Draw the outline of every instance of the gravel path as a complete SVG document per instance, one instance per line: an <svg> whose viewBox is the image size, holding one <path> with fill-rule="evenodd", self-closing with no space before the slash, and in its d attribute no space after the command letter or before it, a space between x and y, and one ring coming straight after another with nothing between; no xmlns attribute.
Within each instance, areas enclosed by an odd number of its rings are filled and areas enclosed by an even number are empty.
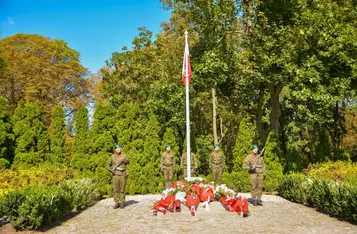
<svg viewBox="0 0 357 234"><path fill-rule="evenodd" d="M154 201L160 199L160 195L138 195L136 196L127 196L127 200L125 209L111 209L114 204L113 199L106 199L83 211L77 215L58 225L41 230L41 232L62 234L67 233L180 233L212 233L216 234L227 233L267 233L271 234L276 233L320 233L318 234L330 233L357 234L357 226L347 222L340 221L325 214L320 213L311 208L298 204L290 202L278 196L268 195L263 195L264 207L255 207L250 204L250 217L244 218L234 213L227 212L218 201L210 203L210 211L205 211L203 207L199 207L196 216L191 216L188 207L182 206L182 212L176 213L169 212L165 215L159 212L157 216L153 216L152 206ZM0 232L8 233L8 231L0 228ZM240 194L248 198L249 194ZM29 233L38 233L33 231Z"/></svg>
<svg viewBox="0 0 357 234"><path fill-rule="evenodd" d="M328 215L320 213L311 208L298 204L290 202L278 196L268 195L263 195L264 207L255 207L250 204L250 217L244 218L234 213L227 212L218 201L210 203L210 212L206 211L200 206L196 216L191 216L188 208L183 205L181 213L168 213L164 215L159 212L157 216L153 216L152 207L154 201L160 199L160 195L138 195L136 196L127 196L127 205L124 210L118 209L111 209L114 203L112 199L103 200L60 225L48 230L48 233L149 233L213 233L217 234L224 233L317 233L332 233L357 234L357 226L328 216ZM248 198L249 194L240 194Z"/></svg>

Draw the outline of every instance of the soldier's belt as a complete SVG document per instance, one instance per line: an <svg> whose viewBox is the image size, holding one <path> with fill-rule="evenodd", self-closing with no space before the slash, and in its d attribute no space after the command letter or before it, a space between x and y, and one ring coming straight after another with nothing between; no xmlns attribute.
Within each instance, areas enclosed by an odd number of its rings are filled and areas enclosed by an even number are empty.
<svg viewBox="0 0 357 234"><path fill-rule="evenodd" d="M255 168L262 168L262 165L256 165Z"/></svg>
<svg viewBox="0 0 357 234"><path fill-rule="evenodd" d="M175 164L164 164L165 167L171 167Z"/></svg>
<svg viewBox="0 0 357 234"><path fill-rule="evenodd" d="M116 168L116 170L121 171L125 171L127 169L123 168Z"/></svg>

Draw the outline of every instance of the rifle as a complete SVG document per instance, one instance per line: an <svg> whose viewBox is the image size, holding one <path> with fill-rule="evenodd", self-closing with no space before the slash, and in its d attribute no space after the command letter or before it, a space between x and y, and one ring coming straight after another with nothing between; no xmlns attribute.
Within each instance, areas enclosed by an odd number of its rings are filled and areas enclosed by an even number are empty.
<svg viewBox="0 0 357 234"><path fill-rule="evenodd" d="M108 169L107 167L107 170L113 174L114 174L115 171L117 167L119 167L124 161L125 160L120 160L118 164L116 164L112 169Z"/></svg>
<svg viewBox="0 0 357 234"><path fill-rule="evenodd" d="M256 161L250 169L249 171L253 173L254 173L257 167L258 162L260 158L264 153L265 148L263 148L263 149L258 156L257 160Z"/></svg>

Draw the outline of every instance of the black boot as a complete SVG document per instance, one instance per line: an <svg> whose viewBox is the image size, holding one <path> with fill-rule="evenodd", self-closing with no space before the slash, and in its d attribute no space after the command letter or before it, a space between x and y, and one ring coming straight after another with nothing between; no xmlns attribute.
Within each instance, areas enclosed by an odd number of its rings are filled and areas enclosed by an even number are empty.
<svg viewBox="0 0 357 234"><path fill-rule="evenodd" d="M257 200L257 205L262 206L263 206L262 200Z"/></svg>
<svg viewBox="0 0 357 234"><path fill-rule="evenodd" d="M253 206L257 206L258 202L257 200L253 200Z"/></svg>
<svg viewBox="0 0 357 234"><path fill-rule="evenodd" d="M115 203L115 206L114 204L113 209L116 209L120 207L121 205L121 203Z"/></svg>
<svg viewBox="0 0 357 234"><path fill-rule="evenodd" d="M124 209L125 205L124 202L122 203L120 203L120 209Z"/></svg>

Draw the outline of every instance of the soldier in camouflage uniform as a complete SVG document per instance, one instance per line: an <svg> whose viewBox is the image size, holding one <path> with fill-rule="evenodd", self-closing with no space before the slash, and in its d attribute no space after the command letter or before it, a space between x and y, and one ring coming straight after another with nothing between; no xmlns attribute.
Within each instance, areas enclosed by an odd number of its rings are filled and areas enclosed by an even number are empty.
<svg viewBox="0 0 357 234"><path fill-rule="evenodd" d="M171 148L170 145L166 145L165 152L162 154L161 159L161 171L163 172L165 181L165 188L169 188L171 185L174 173L175 173L175 157L171 151L170 152Z"/></svg>
<svg viewBox="0 0 357 234"><path fill-rule="evenodd" d="M243 168L248 169L250 175L249 178L251 186L251 193L253 200L253 204L254 206L258 205L262 206L262 199L261 201L262 192L263 180L265 179L266 173L264 161L263 157L258 157L257 153L258 151L258 147L255 143L252 147L252 153L246 157L243 163ZM256 166L255 170L253 167L254 163Z"/></svg>
<svg viewBox="0 0 357 234"><path fill-rule="evenodd" d="M209 163L209 167L212 173L212 177L214 182L217 183L221 183L222 176L224 165L224 159L223 155L218 151L219 148L217 143L216 145L215 143L213 152L210 154Z"/></svg>
<svg viewBox="0 0 357 234"><path fill-rule="evenodd" d="M191 159L190 157L191 165L191 177L194 177L196 169L197 169L197 163L196 156L192 151L191 154ZM185 151L182 155L181 160L181 165L180 165L183 171L184 175L184 177L187 177L187 154Z"/></svg>
<svg viewBox="0 0 357 234"><path fill-rule="evenodd" d="M106 164L106 168L112 173L113 198L114 198L115 204L113 208L116 209L120 207L122 209L124 208L125 198L125 187L127 179L129 174L128 167L129 161L127 157L121 153L122 149L122 147L119 143L115 148L116 148L116 153L112 154L108 160Z"/></svg>

